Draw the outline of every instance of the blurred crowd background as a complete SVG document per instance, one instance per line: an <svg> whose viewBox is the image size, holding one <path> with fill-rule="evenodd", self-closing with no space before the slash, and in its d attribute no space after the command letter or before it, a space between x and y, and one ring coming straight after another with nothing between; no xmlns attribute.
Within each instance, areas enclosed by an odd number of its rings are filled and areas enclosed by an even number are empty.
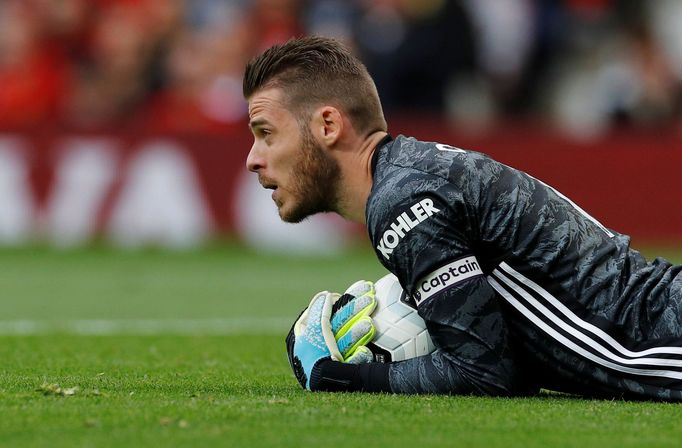
<svg viewBox="0 0 682 448"><path fill-rule="evenodd" d="M0 0L0 129L26 129L50 125L81 129L137 127L164 132L217 132L234 125L242 126L247 111L241 93L241 76L246 61L271 45L305 33L332 36L345 41L365 62L376 81L388 115L403 113L436 114L465 129L480 130L504 123L528 120L549 124L577 137L597 136L615 127L682 129L682 0L131 0Z"/></svg>

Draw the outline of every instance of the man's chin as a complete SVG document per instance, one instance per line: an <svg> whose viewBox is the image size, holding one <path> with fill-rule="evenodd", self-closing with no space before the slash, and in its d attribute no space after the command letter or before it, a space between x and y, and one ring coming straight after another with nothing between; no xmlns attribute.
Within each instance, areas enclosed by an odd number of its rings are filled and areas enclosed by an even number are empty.
<svg viewBox="0 0 682 448"><path fill-rule="evenodd" d="M288 207L284 204L278 204L278 212L281 220L288 223L299 223L311 216L320 212L320 210L313 209L309 208L299 207Z"/></svg>
<svg viewBox="0 0 682 448"><path fill-rule="evenodd" d="M297 211L287 211L280 207L279 211L279 215L281 220L288 223L299 223L304 220L312 214L295 213Z"/></svg>

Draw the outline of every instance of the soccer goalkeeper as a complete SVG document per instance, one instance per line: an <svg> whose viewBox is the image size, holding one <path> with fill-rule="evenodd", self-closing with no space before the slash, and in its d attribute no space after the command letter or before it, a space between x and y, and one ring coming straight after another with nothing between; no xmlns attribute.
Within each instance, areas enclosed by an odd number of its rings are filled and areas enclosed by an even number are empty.
<svg viewBox="0 0 682 448"><path fill-rule="evenodd" d="M243 92L249 104L250 127L255 138L246 165L272 193L282 219L293 223L317 212L335 212L350 220L366 224L380 262L397 277L424 319L437 350L429 355L389 364L372 363L361 348L371 336L371 324L365 317L371 308L371 285L349 290L343 297L328 293L318 294L296 324L287 342L292 366L302 385L310 390L383 391L398 393L436 393L516 396L531 394L542 388L591 396L682 400L682 268L659 258L650 263L629 246L629 238L605 227L562 194L537 179L482 155L442 144L424 142L405 136L390 137L376 89L364 66L335 40L306 36L269 49L246 65ZM440 276L463 263L476 268L465 276Z"/></svg>

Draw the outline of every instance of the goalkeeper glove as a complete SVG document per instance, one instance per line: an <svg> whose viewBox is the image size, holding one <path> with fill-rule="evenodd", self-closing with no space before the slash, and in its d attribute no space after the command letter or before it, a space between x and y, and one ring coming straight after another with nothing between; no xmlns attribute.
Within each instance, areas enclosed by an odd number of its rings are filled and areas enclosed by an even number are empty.
<svg viewBox="0 0 682 448"><path fill-rule="evenodd" d="M339 350L343 357L343 362L357 364L371 362L374 354L365 346L374 338L375 329L370 316L377 304L375 294L374 284L368 281L360 280L349 287L346 291L333 305L331 322L332 328Z"/></svg>
<svg viewBox="0 0 682 448"><path fill-rule="evenodd" d="M351 286L343 296L325 291L316 294L308 307L301 314L294 324L286 339L287 350L290 364L298 381L305 389L314 390L318 379L315 376L315 367L321 360L328 359L356 363L372 361L372 354L364 345L371 341L376 331L369 316L376 306L376 302L373 283L361 281Z"/></svg>

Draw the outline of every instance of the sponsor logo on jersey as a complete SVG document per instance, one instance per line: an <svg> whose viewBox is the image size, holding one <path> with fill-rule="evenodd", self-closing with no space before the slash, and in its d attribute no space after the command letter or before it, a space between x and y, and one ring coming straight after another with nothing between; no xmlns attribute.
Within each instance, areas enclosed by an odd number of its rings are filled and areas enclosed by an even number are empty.
<svg viewBox="0 0 682 448"><path fill-rule="evenodd" d="M412 296L417 306L429 298L442 291L452 286L470 278L483 274L478 262L474 256L471 256L459 259L440 268L429 274L418 282L415 294Z"/></svg>
<svg viewBox="0 0 682 448"><path fill-rule="evenodd" d="M395 248L407 233L434 214L441 211L434 206L433 200L426 198L416 203L410 207L410 211L401 213L391 224L389 229L385 230L379 243L376 248L386 259L390 259L390 256Z"/></svg>

